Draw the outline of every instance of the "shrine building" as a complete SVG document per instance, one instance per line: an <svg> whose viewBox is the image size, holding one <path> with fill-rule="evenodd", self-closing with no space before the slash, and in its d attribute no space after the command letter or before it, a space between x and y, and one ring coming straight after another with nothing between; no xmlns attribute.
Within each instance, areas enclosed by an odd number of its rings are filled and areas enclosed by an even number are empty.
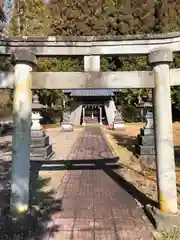
<svg viewBox="0 0 180 240"><path fill-rule="evenodd" d="M64 90L63 92L72 98L73 98L71 109L71 114L72 124L76 126L80 125L91 124L97 124L95 123L112 125L114 120L116 111L117 111L116 106L114 101L114 97L117 92L119 92L119 89L89 89L83 90L85 89L77 90L72 90L68 89L70 90Z"/></svg>

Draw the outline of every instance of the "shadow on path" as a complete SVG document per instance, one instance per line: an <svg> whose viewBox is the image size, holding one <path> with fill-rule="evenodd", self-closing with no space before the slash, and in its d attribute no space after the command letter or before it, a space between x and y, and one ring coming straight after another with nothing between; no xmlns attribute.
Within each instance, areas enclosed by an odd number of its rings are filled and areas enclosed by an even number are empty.
<svg viewBox="0 0 180 240"><path fill-rule="evenodd" d="M5 233L6 222L3 221L5 213L2 207L9 205L10 193L10 175L11 163L0 160L1 171L0 174L5 179L4 183L0 189L0 193L4 198L1 205L1 219L0 224L1 230L0 240L32 240L39 239L44 240L46 234L53 235L53 233L59 232L59 226L48 224L52 222L52 216L62 213L64 210L68 214L67 207L62 206L62 202L64 201L65 206L72 205L69 201L71 201L74 193L82 202L76 201L79 204L85 208L85 202L81 199L88 200L88 201L93 199L93 212L99 217L101 213L101 209L106 215L113 206L116 215L115 209L118 209L117 218L113 218L114 223L116 229L120 220L121 224L118 233L112 233L115 234L123 234L124 228L126 224L133 229L131 233L134 234L134 239L136 239L138 232L134 228L137 226L135 222L140 215L140 213L136 213L134 222L130 217L125 225L124 215L130 216L129 211L136 211L136 205L134 199L137 199L143 205L149 204L156 205L156 203L146 196L130 183L123 179L116 171L116 169L123 167L117 163L120 160L116 157L109 157L93 158L101 152L105 152L104 157L110 151L105 143L99 129L97 130L93 129L90 133L86 132L84 136L78 141L82 145L77 146L78 153L77 154L75 160L64 160L31 162L30 173L31 178L30 183L30 206L39 206L41 211L35 226L25 234L18 235L9 231ZM67 170L71 180L64 179L63 178L58 191L66 189L66 194L62 197L58 194L56 195L53 190L45 191L42 189L49 183L49 178L41 179L39 176L39 171L54 171L57 170ZM94 234L99 234L105 228L103 227L99 230L94 218L93 227ZM86 214L84 212L79 221L85 223ZM87 153L86 158L77 156L81 153ZM67 223L73 219L66 219L64 223L64 227L69 224ZM83 231L78 224L80 234L83 234ZM88 224L85 229L91 232ZM80 237L81 238L67 238L70 239L87 239ZM102 219L102 224L105 224L106 219ZM88 190L88 186L92 188L92 192ZM123 209L123 203L128 209ZM88 159L89 154L93 157ZM76 191L76 186L78 187L79 191ZM123 236L118 239L125 239ZM72 230L74 235L76 231ZM115 203L114 207L111 203ZM97 208L97 212L95 212L95 208ZM112 218L112 211L110 215ZM78 220L74 218L73 221ZM147 240L148 238L141 238Z"/></svg>
<svg viewBox="0 0 180 240"><path fill-rule="evenodd" d="M94 159L67 160L51 161L51 164L46 165L45 162L41 168L41 171L45 171L64 170L71 170L69 171L78 170L102 170L110 177L120 186L126 191L130 194L131 194L133 198L138 200L144 206L148 204L152 204L153 206L157 206L157 202L154 201L141 192L133 185L129 182L124 179L120 174L115 171L118 169L124 168L118 163L119 159L118 157L114 157L112 158L98 159L94 160Z"/></svg>
<svg viewBox="0 0 180 240"><path fill-rule="evenodd" d="M61 199L57 199L54 197L54 193L53 189L46 191L43 190L44 187L47 186L50 180L49 178L40 178L39 173L40 168L41 164L36 162L32 162L30 168L30 208L37 206L41 209L40 210L38 217L35 222L33 222L31 227L28 232L22 233L16 233L9 228L9 223L6 217L9 208L10 202L10 189L11 167L11 162L0 159L0 240L26 240L31 239L33 240L41 238L43 239L43 235L51 229L49 226L49 230L46 225L49 221L54 213L61 211ZM8 150L9 146L3 148L4 153ZM2 153L2 147L1 150Z"/></svg>

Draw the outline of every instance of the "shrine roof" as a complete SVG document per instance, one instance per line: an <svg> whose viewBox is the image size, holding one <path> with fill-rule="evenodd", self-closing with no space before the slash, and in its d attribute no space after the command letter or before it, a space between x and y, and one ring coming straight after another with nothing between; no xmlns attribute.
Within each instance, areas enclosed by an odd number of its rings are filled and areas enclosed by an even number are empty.
<svg viewBox="0 0 180 240"><path fill-rule="evenodd" d="M114 92L119 92L119 89L84 89L72 90L68 89L70 90L65 90L62 92L66 93L70 93L70 96L85 96L83 97L90 96L114 96Z"/></svg>

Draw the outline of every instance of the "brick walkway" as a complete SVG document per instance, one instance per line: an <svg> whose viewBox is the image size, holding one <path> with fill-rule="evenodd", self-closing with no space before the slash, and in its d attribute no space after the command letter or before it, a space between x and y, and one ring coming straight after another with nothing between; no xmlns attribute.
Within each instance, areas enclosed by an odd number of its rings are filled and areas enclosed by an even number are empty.
<svg viewBox="0 0 180 240"><path fill-rule="evenodd" d="M113 174L117 175L113 170L115 160L101 132L100 128L96 127L87 127L77 143L76 148L72 156L72 160L69 165L69 169L65 175L59 189L57 197L62 199L62 211L60 211L54 215L51 229L46 239L51 240L77 240L116 240L120 239L125 240L134 240L138 239L147 240L152 239L151 235L142 218L142 212L137 206L135 201L132 196L123 189L113 178Z"/></svg>

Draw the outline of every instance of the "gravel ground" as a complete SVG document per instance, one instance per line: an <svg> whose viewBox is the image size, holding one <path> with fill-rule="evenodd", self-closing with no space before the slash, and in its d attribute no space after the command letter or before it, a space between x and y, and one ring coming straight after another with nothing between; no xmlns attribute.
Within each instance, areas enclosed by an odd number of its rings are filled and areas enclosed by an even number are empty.
<svg viewBox="0 0 180 240"><path fill-rule="evenodd" d="M9 135L0 137L0 191L1 195L0 202L0 209L4 208L3 207L4 203L7 203L8 199L8 190L10 186L10 170L11 164L9 161L11 160L12 142L12 136L10 133ZM46 129L46 133L50 138L50 144L52 144L53 148L53 150L55 153L53 158L57 160L64 159L64 160L68 159L68 156L72 150L75 143L82 129L78 129L72 132L60 132L60 128L54 128L50 129ZM38 173L38 178L49 180L44 184L43 185L41 191L55 193L57 188L58 187L63 176L64 176L65 170L41 171L41 169Z"/></svg>

